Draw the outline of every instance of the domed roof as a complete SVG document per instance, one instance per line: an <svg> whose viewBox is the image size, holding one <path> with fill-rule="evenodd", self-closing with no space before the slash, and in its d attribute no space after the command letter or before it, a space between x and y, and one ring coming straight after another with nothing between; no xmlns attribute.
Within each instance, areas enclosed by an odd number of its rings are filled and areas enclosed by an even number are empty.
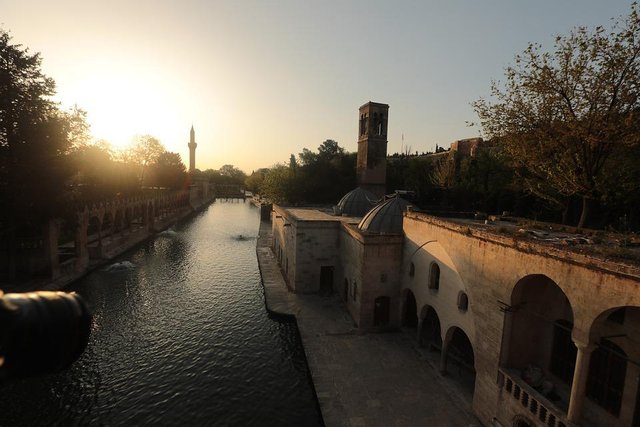
<svg viewBox="0 0 640 427"><path fill-rule="evenodd" d="M337 206L339 214L358 217L362 217L375 206L377 199L375 195L369 191L362 188L358 187L342 197Z"/></svg>
<svg viewBox="0 0 640 427"><path fill-rule="evenodd" d="M362 231L378 233L402 233L402 223L403 213L410 203L400 197L395 196L379 204L366 214L357 227Z"/></svg>

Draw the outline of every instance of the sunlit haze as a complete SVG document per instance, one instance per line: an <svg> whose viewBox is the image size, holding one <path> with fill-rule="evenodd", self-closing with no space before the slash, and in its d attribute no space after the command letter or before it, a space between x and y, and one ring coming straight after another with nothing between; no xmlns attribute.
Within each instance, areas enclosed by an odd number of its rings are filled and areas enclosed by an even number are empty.
<svg viewBox="0 0 640 427"><path fill-rule="evenodd" d="M356 151L358 107L369 100L390 104L389 153L402 151L402 141L414 151L432 151L436 144L447 146L452 140L479 135L477 128L468 128L464 122L477 120L469 102L489 93L490 80L502 77L504 67L532 41L551 47L554 34L565 34L576 25L608 25L609 18L627 14L630 2L617 0L519 1L372 1L278 2L222 1L76 1L0 0L0 25L16 42L42 54L44 72L57 82L58 99L64 107L75 105L87 111L94 138L106 139L118 148L127 145L135 134L155 135L170 151L178 152L187 164L189 131L192 123L196 129L197 167L202 170L232 163L246 172L283 162L306 147L314 150L326 139L334 139L349 151Z"/></svg>

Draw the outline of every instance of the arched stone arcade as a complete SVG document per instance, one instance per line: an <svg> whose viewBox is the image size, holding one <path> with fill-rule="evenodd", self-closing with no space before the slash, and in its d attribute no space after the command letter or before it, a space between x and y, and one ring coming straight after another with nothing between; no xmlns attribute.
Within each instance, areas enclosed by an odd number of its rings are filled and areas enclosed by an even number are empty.
<svg viewBox="0 0 640 427"><path fill-rule="evenodd" d="M403 295L402 302L403 300L402 313L401 326L413 329L417 329L418 325L417 305L415 296L410 289L403 290Z"/></svg>
<svg viewBox="0 0 640 427"><path fill-rule="evenodd" d="M545 411L551 407L561 408L566 414L566 422L586 421L599 425L640 425L639 393L640 381L640 307L630 306L612 307L596 315L587 334L573 326L577 321L571 301L576 296L570 288L565 292L558 284L546 275L535 274L522 277L512 289L510 305L506 308L501 363L511 380L522 381L536 391L529 398ZM547 419L562 415L543 412L537 409L539 415ZM556 417L554 423L565 422ZM579 321L584 324L589 322L583 318Z"/></svg>

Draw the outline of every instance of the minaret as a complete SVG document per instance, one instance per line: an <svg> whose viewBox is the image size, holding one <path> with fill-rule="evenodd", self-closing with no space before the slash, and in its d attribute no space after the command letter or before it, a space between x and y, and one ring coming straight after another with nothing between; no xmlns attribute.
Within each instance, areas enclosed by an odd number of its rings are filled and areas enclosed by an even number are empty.
<svg viewBox="0 0 640 427"><path fill-rule="evenodd" d="M195 141L195 133L193 125L192 126L190 132L190 141L188 145L190 152L189 173L193 174L195 170L195 152L197 145Z"/></svg>
<svg viewBox="0 0 640 427"><path fill-rule="evenodd" d="M386 189L386 167L387 145L388 105L379 103L369 102L360 107L359 112L359 129L357 163L357 175L358 185L363 188L370 191L379 197L384 196Z"/></svg>

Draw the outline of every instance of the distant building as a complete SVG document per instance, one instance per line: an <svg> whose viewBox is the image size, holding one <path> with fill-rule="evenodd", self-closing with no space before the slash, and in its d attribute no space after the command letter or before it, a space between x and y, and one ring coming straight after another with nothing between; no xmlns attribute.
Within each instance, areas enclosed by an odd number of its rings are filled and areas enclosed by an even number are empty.
<svg viewBox="0 0 640 427"><path fill-rule="evenodd" d="M439 358L439 370L455 379L472 397L474 411L485 426L508 427L633 426L640 425L640 268L576 252L568 252L565 246L549 243L555 238L549 233L541 240L520 238L503 231L509 224L494 225L472 220L439 218L415 211L399 196L383 198L371 208L372 187L383 185L376 162L370 169L368 159L378 158L380 151L369 151L370 114L377 111L380 123L380 104L369 103L360 108L360 133L358 161L360 187L344 196L333 211L314 208L291 208L274 205L272 215L273 248L290 291L300 293L339 294L359 331L381 331L401 328L414 334L417 348ZM473 157L483 142L479 137L452 143L459 156ZM386 130L386 113L381 127Z"/></svg>
<svg viewBox="0 0 640 427"><path fill-rule="evenodd" d="M450 151L455 154L456 158L470 158L476 157L478 151L482 146L484 142L482 138L477 137L475 138L469 138L455 141L451 143Z"/></svg>

